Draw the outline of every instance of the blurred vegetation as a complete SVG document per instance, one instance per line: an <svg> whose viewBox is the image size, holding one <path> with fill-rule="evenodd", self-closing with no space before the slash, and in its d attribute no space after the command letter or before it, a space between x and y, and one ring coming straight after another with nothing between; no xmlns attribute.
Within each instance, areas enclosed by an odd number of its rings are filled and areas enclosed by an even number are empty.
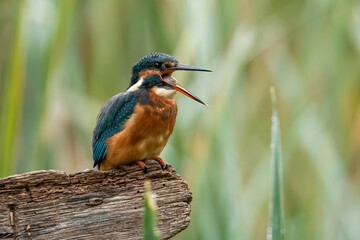
<svg viewBox="0 0 360 240"><path fill-rule="evenodd" d="M162 155L188 182L193 193L191 225L174 239L264 239L266 234L270 185L270 157L271 101L267 90L273 84L277 90L282 136L284 203L287 239L357 239L360 235L360 53L360 1L313 0L293 1L276 0L270 1L221 0L177 1L173 0L141 1L137 0L71 1L28 0L24 1L0 1L0 177L32 170L53 168L73 172L91 167L90 138L100 108L112 95L127 89L132 65L149 52L159 51L174 55L180 62L213 69L214 73L175 73L176 77L182 85L206 101L210 107L205 107L181 95L177 97L179 111L175 130Z"/></svg>

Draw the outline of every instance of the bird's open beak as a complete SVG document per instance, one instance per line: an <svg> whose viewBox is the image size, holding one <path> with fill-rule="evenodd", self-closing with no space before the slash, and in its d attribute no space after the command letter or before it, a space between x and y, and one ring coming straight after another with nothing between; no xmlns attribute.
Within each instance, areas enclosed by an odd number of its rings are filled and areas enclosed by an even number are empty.
<svg viewBox="0 0 360 240"><path fill-rule="evenodd" d="M191 66L181 64L177 64L177 65L173 67L170 67L167 69L175 71L178 70L195 71L199 71L212 72L211 70L203 68Z"/></svg>
<svg viewBox="0 0 360 240"><path fill-rule="evenodd" d="M189 97L198 102L203 104L207 106L208 105L199 98L184 88L179 85L180 84L165 81L165 82L176 90ZM176 66L167 68L167 70L170 70L171 72L179 70L194 71L199 71L212 72L211 70L203 68L185 65L181 64L177 64Z"/></svg>

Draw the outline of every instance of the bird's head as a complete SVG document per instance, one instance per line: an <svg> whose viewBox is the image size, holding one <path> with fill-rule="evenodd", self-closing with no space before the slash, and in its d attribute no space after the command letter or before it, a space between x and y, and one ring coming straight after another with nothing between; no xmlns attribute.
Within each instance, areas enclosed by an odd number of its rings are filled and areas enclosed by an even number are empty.
<svg viewBox="0 0 360 240"><path fill-rule="evenodd" d="M176 79L172 77L172 72L179 70L196 71L200 71L211 72L211 70L206 69L202 68L184 65L179 63L175 57L162 53L150 53L138 61L133 67L132 75L130 84L127 91L132 91L141 88L149 89L153 90L156 94L162 97L169 98L174 98L177 91L178 91L191 98L205 105L207 105L193 94L179 85L176 80Z"/></svg>

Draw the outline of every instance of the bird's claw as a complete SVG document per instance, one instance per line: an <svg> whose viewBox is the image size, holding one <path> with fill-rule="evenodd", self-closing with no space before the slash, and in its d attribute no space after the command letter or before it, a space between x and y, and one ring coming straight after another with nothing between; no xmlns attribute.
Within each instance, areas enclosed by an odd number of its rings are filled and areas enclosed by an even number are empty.
<svg viewBox="0 0 360 240"><path fill-rule="evenodd" d="M158 157L153 159L157 161L160 163L162 169L165 170L167 168L167 164L166 163L162 158Z"/></svg>
<svg viewBox="0 0 360 240"><path fill-rule="evenodd" d="M145 164L141 161L136 161L137 164L143 169L144 173L147 173L147 168Z"/></svg>
<svg viewBox="0 0 360 240"><path fill-rule="evenodd" d="M159 157L155 158L154 159L154 160L159 162L161 166L161 167L164 171L167 167L167 165L165 161ZM144 173L147 173L147 168L144 162L140 160L141 161L136 161L137 164L143 169Z"/></svg>

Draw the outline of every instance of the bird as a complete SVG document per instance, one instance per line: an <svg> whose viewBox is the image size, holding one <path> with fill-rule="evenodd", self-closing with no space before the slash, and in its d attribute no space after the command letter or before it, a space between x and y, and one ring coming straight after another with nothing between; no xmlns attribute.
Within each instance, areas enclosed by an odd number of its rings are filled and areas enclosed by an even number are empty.
<svg viewBox="0 0 360 240"><path fill-rule="evenodd" d="M175 71L183 70L186 71L198 71L211 72L211 70L203 68L180 64L176 58L168 54L155 52L147 55L140 59L133 67L129 86L125 91L117 94L109 99L101 109L92 135L91 146L93 161L93 167L97 167L101 171L105 171L112 168L117 168L121 165L135 162L146 172L147 168L143 161L150 159L158 161L164 170L167 166L166 162L159 156L173 131L176 119L178 109L175 100L175 95L179 92L202 104L207 105L206 103L184 88L179 85L177 81L172 75Z"/></svg>

